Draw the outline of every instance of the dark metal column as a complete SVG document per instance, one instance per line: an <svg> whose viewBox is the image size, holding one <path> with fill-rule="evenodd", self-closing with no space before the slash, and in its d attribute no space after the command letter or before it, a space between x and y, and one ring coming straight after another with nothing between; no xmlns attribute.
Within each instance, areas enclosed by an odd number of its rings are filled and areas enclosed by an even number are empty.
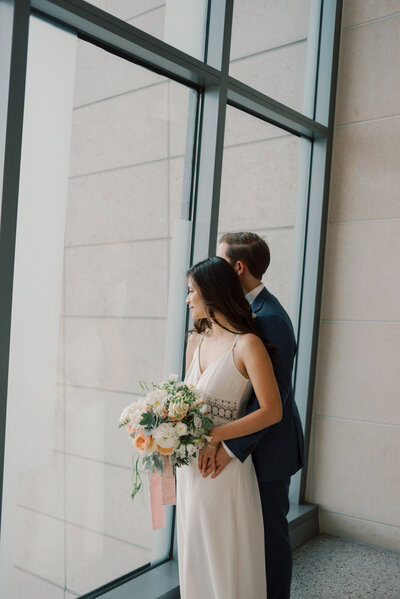
<svg viewBox="0 0 400 599"><path fill-rule="evenodd" d="M233 0L211 0L207 55L209 65L221 71L219 82L215 85L206 85L204 93L201 129L200 151L198 171L197 206L195 218L195 234L193 252L193 263L206 258L215 251L217 236L223 150L228 78L230 46L233 11Z"/></svg>
<svg viewBox="0 0 400 599"><path fill-rule="evenodd" d="M0 230L0 431L0 527L3 489L4 458L6 423L8 376L14 264L17 216L22 135L25 83L30 5L29 0L0 0L1 38L3 57L0 66L0 80L3 87L0 98L0 114L1 120L0 141L2 180L2 196Z"/></svg>
<svg viewBox="0 0 400 599"><path fill-rule="evenodd" d="M328 126L328 137L314 140L311 161L310 180L301 305L299 329L299 344L296 371L295 392L299 402L305 406L305 426L306 448L309 447L319 330L322 286L326 238L334 124L340 38L343 0L335 2L324 0L322 8L321 31L318 66L318 74L314 118ZM302 471L299 495L299 503L304 501L307 472L306 468Z"/></svg>

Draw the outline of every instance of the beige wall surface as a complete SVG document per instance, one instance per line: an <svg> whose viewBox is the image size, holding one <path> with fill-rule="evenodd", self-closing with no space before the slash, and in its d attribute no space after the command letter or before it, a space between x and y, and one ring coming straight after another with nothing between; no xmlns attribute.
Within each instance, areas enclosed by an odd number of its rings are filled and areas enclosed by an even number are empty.
<svg viewBox="0 0 400 599"><path fill-rule="evenodd" d="M321 531L400 550L400 359L400 263L400 212L399 191L400 155L400 88L398 75L400 68L400 1L367 2L360 0L345 0L344 5L329 216L312 432L307 485L307 499L320 505Z"/></svg>

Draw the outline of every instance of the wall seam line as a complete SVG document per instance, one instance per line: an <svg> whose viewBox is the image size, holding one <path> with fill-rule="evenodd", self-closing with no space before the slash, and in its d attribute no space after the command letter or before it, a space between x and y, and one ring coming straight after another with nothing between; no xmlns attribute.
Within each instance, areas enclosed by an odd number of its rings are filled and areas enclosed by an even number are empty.
<svg viewBox="0 0 400 599"><path fill-rule="evenodd" d="M62 314L61 317L65 319L81 319L92 320L96 319L101 320L107 319L108 320L152 320L163 321L167 320L167 316L124 316L108 314L101 315L83 314Z"/></svg>
<svg viewBox="0 0 400 599"><path fill-rule="evenodd" d="M234 64L241 61L258 56L282 49L301 44L302 43L307 42L308 38L301 38L303 39L296 40L271 48L269 48L243 56L235 58L230 60L230 65Z"/></svg>
<svg viewBox="0 0 400 599"><path fill-rule="evenodd" d="M381 218L361 219L357 220L341 221L331 221L327 224L334 226L332 225L347 225L358 224L373 223L386 222L399 221L400 217L393 217L391 218Z"/></svg>
<svg viewBox="0 0 400 599"><path fill-rule="evenodd" d="M230 144L224 145L224 151L230 150L232 148L244 147L248 146L252 146L272 141L279 139L284 139L293 138L293 135L289 134L284 134L280 135L277 135L270 137L255 140L251 141L241 142ZM273 126L275 125L270 125Z"/></svg>
<svg viewBox="0 0 400 599"><path fill-rule="evenodd" d="M379 117L369 119L365 119L360 121L356 121L339 124L335 126L335 129L338 129L352 127L366 124L382 122L383 121L396 119L400 117L400 114L395 114L391 115Z"/></svg>
<svg viewBox="0 0 400 599"><path fill-rule="evenodd" d="M394 424L376 421L364 420L349 418L345 418L322 415L314 412L314 417L318 419L323 420L322 419L331 421L351 423L361 424L365 424L377 426L381 426L385 427L398 429L400 428L400 424Z"/></svg>
<svg viewBox="0 0 400 599"><path fill-rule="evenodd" d="M118 389L111 389L99 387L95 387L88 385L82 385L70 383L67 381L57 381L55 386L64 386L65 388L76 389L81 389L91 391L95 391L107 393L113 393L117 395L126 395L138 397L143 397L146 395L140 392L132 391L126 391ZM69 401L74 401L74 400L70 398Z"/></svg>
<svg viewBox="0 0 400 599"><path fill-rule="evenodd" d="M43 576L26 569L26 568L22 567L17 564L14 564L14 568L42 581L63 591L68 590L66 591L70 592L66 587L47 578ZM72 594L74 594L73 591Z"/></svg>
<svg viewBox="0 0 400 599"><path fill-rule="evenodd" d="M107 533L103 531L99 531L72 521L66 518L62 518L53 515L22 504L18 504L18 507L22 508L26 510L57 521L68 524L87 531L109 538L128 545L134 547L144 550L151 553L151 548L140 545L135 544L115 536Z"/></svg>
<svg viewBox="0 0 400 599"><path fill-rule="evenodd" d="M106 173L118 171L126 169L148 165L152 164L156 164L162 162L168 163L168 160L171 160L180 158L184 158L184 155L178 154L179 155L170 156L166 155L166 156L151 160L136 163L132 163L115 167L107 168L102 169L102 170L83 173L69 176L69 180L75 180L81 178L90 176L99 175Z"/></svg>
<svg viewBox="0 0 400 599"><path fill-rule="evenodd" d="M75 111L97 104L127 95L157 86L168 83L168 81L162 80L153 83L141 86L137 88L118 93L111 96L106 96L92 101L87 103L74 106L73 110Z"/></svg>
<svg viewBox="0 0 400 599"><path fill-rule="evenodd" d="M160 237L148 238L132 239L117 241L107 241L88 243L77 244L73 244L65 245L64 247L69 250L78 249L84 248L113 246L128 245L136 243L150 242L159 241L168 241L172 238L168 236Z"/></svg>
<svg viewBox="0 0 400 599"><path fill-rule="evenodd" d="M384 16L369 20L361 23L348 26L342 28L342 32L345 32L351 30L356 29L372 24L383 21L400 16L400 12L396 12L388 15L384 15Z"/></svg>
<svg viewBox="0 0 400 599"><path fill-rule="evenodd" d="M400 324L400 321L392 320L393 321L375 320L369 320L351 319L345 320L347 319L333 319L321 318L321 322L327 323L346 324L377 324L392 325L396 325Z"/></svg>
<svg viewBox="0 0 400 599"><path fill-rule="evenodd" d="M148 9L130 17L126 18L125 21L128 22L135 19L155 11L158 10L163 7L166 6L166 2L164 2L150 9Z"/></svg>

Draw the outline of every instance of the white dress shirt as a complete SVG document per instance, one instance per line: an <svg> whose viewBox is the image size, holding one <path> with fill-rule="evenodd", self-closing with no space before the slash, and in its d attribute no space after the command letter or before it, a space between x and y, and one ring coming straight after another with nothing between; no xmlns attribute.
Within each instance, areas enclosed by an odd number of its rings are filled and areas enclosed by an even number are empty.
<svg viewBox="0 0 400 599"><path fill-rule="evenodd" d="M245 295L245 297L249 304L252 304L256 298L259 294L264 288L265 287L263 283L262 283L256 287Z"/></svg>
<svg viewBox="0 0 400 599"><path fill-rule="evenodd" d="M245 295L245 297L249 304L252 304L256 298L259 294L264 288L265 287L263 283L262 283L256 287ZM222 442L225 450L231 458L234 458L238 459L230 450L227 446L223 440Z"/></svg>

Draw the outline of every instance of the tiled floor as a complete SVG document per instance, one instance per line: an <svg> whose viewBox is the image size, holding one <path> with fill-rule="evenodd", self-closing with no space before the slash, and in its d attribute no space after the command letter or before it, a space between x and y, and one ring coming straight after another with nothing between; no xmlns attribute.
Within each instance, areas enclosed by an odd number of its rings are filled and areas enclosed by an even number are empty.
<svg viewBox="0 0 400 599"><path fill-rule="evenodd" d="M342 538L325 535L320 535L299 548L294 554L294 563L291 599L400 599L400 552L383 549Z"/></svg>

